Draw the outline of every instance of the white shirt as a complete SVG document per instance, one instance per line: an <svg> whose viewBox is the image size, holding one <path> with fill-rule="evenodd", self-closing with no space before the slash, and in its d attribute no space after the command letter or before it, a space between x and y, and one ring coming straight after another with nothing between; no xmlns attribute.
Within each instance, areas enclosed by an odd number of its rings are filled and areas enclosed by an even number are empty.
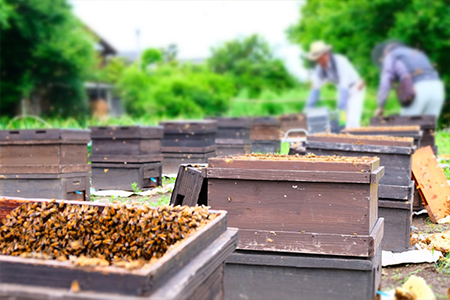
<svg viewBox="0 0 450 300"><path fill-rule="evenodd" d="M340 88L346 89L350 89L351 85L358 84L361 80L361 78L353 66L350 62L345 56L338 54L332 54L334 57L339 80L337 83L337 79L331 69L330 63L329 61L328 66L325 70L325 78L322 78L321 73L321 69L320 65L317 65L313 72L312 81L313 85L313 89L320 89L322 85L328 82L332 82Z"/></svg>

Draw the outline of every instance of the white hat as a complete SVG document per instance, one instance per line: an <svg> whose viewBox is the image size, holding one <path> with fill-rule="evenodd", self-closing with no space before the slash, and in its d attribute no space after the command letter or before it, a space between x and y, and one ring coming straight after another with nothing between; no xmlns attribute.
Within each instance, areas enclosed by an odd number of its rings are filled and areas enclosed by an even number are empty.
<svg viewBox="0 0 450 300"><path fill-rule="evenodd" d="M324 54L332 49L332 46L326 44L325 42L321 41L314 41L310 46L310 50L308 54L307 53L307 58L314 61L316 60Z"/></svg>

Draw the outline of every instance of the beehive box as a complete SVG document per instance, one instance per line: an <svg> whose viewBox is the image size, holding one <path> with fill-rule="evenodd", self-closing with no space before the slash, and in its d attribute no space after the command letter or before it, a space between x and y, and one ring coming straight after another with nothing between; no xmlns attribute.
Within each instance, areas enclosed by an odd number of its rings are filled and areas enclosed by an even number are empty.
<svg viewBox="0 0 450 300"><path fill-rule="evenodd" d="M77 173L88 172L90 169L88 162L87 144L90 140L90 130L43 129L37 130L0 130L0 174L46 174Z"/></svg>
<svg viewBox="0 0 450 300"><path fill-rule="evenodd" d="M188 163L189 164L197 164L206 163L208 158L216 156L217 147L215 143L217 128L217 121L209 120L201 121L173 121L160 123L164 128L164 136L162 141L163 165L163 173L176 173L180 164Z"/></svg>
<svg viewBox="0 0 450 300"><path fill-rule="evenodd" d="M370 120L370 126L393 126L391 125L399 126L407 126L416 125L420 126L421 130L423 131L423 135L420 141L420 146L422 147L431 146L435 154L437 154L437 148L435 144L435 136L434 136L437 124L435 116L431 115L399 116L401 115L393 115L385 117L375 117Z"/></svg>
<svg viewBox="0 0 450 300"><path fill-rule="evenodd" d="M252 143L251 152L256 153L275 153L280 150L281 130L279 121L272 117L261 117L253 119L252 127L250 135Z"/></svg>
<svg viewBox="0 0 450 300"><path fill-rule="evenodd" d="M42 129L38 130L0 130L0 195L9 196L34 197L56 197L68 200L90 200L90 172L91 168L88 164L87 144L90 140L90 130Z"/></svg>
<svg viewBox="0 0 450 300"><path fill-rule="evenodd" d="M298 299L319 300L327 299L340 300L374 300L381 283L381 249L378 249L374 257L368 258L343 257L333 256L255 251L245 251L237 250L227 258L225 269L225 299L253 299L268 300L277 299L294 300Z"/></svg>
<svg viewBox="0 0 450 300"><path fill-rule="evenodd" d="M315 134L308 136L306 144L306 152L318 155L332 155L358 157L359 156L375 156L380 158L380 164L385 167L385 176L379 181L379 198L405 200L409 199L410 194L411 172L411 157L415 150L412 138L407 138L384 136L373 136L342 134Z"/></svg>
<svg viewBox="0 0 450 300"><path fill-rule="evenodd" d="M170 247L162 257L145 265L138 269L129 269L113 266L86 266L76 265L68 261L27 258L0 254L0 299L54 299L58 297L66 299L203 299L223 299L223 272L224 260L235 248L237 241L237 229L227 229L226 218L226 212L220 211L209 211L217 216L195 232ZM5 218L6 214L23 203L49 201L38 199L5 199L0 199L0 219ZM99 212L103 211L104 205L88 203L88 210L97 206ZM79 287L79 292L68 291L75 286ZM86 204L81 202L73 202L73 204Z"/></svg>
<svg viewBox="0 0 450 300"><path fill-rule="evenodd" d="M378 218L378 183L385 169L379 166L379 158L346 158L270 155L259 155L253 154L245 156L223 157L209 159L207 171L208 185L208 205L215 209L223 209L229 212L228 222L232 226L240 228L239 250L255 250L354 256L374 256L383 235L383 220Z"/></svg>
<svg viewBox="0 0 450 300"><path fill-rule="evenodd" d="M180 164L170 202L171 205L185 205L189 206L202 205L207 205L207 187L206 172L207 164L198 164L194 165L190 164Z"/></svg>
<svg viewBox="0 0 450 300"><path fill-rule="evenodd" d="M355 135L380 135L400 137L410 137L414 139L414 145L418 148L420 148L420 141L422 137L423 132L421 131L420 126L371 126L369 127L351 128L347 128L341 131L343 133L347 133Z"/></svg>
<svg viewBox="0 0 450 300"><path fill-rule="evenodd" d="M90 157L91 162L106 163L137 163L162 162L161 145L161 139L163 136L163 127L120 126L112 126L110 127L90 127L92 139L92 153Z"/></svg>
<svg viewBox="0 0 450 300"><path fill-rule="evenodd" d="M162 184L162 162L154 162L152 163L92 163L92 186L97 190L132 190L131 184L136 183L138 189L144 189L159 186Z"/></svg>
<svg viewBox="0 0 450 300"><path fill-rule="evenodd" d="M410 238L412 218L413 208L413 191L412 189L408 201L401 201L385 199L379 199L378 207L379 207L378 213L385 221L385 229L382 244L382 249L388 251L400 252L408 250L411 248L410 243Z"/></svg>
<svg viewBox="0 0 450 300"><path fill-rule="evenodd" d="M304 114L286 114L288 115L283 115L278 117L278 119L281 125L281 129L282 133L286 133L288 131L292 129L303 129L307 130L307 124L306 115ZM301 137L305 137L306 135L305 134L300 132L296 132L291 134L290 137L298 138Z"/></svg>
<svg viewBox="0 0 450 300"><path fill-rule="evenodd" d="M216 152L217 156L223 156L239 154L245 154L250 153L251 149L250 131L252 122L251 118L229 118L224 117L212 119L217 121L217 125L216 142L217 148Z"/></svg>
<svg viewBox="0 0 450 300"><path fill-rule="evenodd" d="M312 109L307 110L307 119L308 133L310 134L322 132L331 132L330 114L327 108L316 108Z"/></svg>

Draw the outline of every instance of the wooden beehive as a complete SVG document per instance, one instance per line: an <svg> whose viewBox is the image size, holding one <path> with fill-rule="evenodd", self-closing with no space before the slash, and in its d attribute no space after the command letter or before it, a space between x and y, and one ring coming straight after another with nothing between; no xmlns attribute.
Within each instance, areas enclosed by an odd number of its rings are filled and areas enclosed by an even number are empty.
<svg viewBox="0 0 450 300"><path fill-rule="evenodd" d="M120 126L112 126L110 127L90 127L92 139L92 153L90 157L91 162L100 163L137 163L162 162L161 145L161 139L163 136L163 127Z"/></svg>
<svg viewBox="0 0 450 300"><path fill-rule="evenodd" d="M415 150L412 138L406 138L383 136L373 136L342 134L315 134L308 136L306 144L306 153L313 153L317 155L332 155L358 157L361 156L375 156L380 158L380 164L385 167L385 176L379 181L379 198L406 200L409 199L410 193L411 171L411 157Z"/></svg>
<svg viewBox="0 0 450 300"><path fill-rule="evenodd" d="M164 136L162 141L163 165L163 173L176 173L180 164L188 163L193 164L206 163L208 158L216 156L217 147L215 143L217 128L217 121L209 120L203 120L199 121L173 121L160 123L164 128Z"/></svg>
<svg viewBox="0 0 450 300"><path fill-rule="evenodd" d="M251 149L250 131L252 122L251 118L231 118L224 117L220 118L214 118L217 122L216 142L217 148L216 152L217 156L223 156L241 154L245 154L250 153Z"/></svg>
<svg viewBox="0 0 450 300"><path fill-rule="evenodd" d="M280 122L273 117L260 117L253 120L250 136L252 143L251 152L256 153L277 153L280 149L280 142L282 133L280 127Z"/></svg>
<svg viewBox="0 0 450 300"><path fill-rule="evenodd" d="M283 134L292 129L303 129L307 130L307 124L306 115L304 114L289 114L287 115L283 115L278 117L278 119L281 125L280 129ZM289 136L292 137L296 137L294 138L303 137L307 136L303 133L299 132L297 133L293 133Z"/></svg>
<svg viewBox="0 0 450 300"><path fill-rule="evenodd" d="M431 146L435 154L437 154L437 148L435 144L435 133L437 122L436 117L432 115L422 115L408 116L392 115L385 117L375 117L370 120L370 125L373 126L408 126L415 125L420 127L423 132L422 137L420 141L420 146L422 147Z"/></svg>
<svg viewBox="0 0 450 300"><path fill-rule="evenodd" d="M371 126L369 127L351 128L347 128L341 131L343 133L347 133L355 135L379 135L401 137L410 137L414 139L414 145L418 148L420 148L420 141L422 137L423 132L421 131L420 126Z"/></svg>
<svg viewBox="0 0 450 300"><path fill-rule="evenodd" d="M139 269L133 270L109 266L105 267L85 267L77 266L67 261L45 260L0 255L0 299L53 299L57 297L65 299L100 299L104 300L127 299L223 299L223 276L224 260L235 248L237 241L237 229L227 228L225 211L211 211L219 215L196 232L172 247L158 260ZM0 199L0 220L4 218L11 210L24 203L47 201L39 199L5 199ZM78 282L80 289L78 293L71 292L70 289L74 281ZM103 204L89 203L85 205L97 206L102 210ZM80 201L72 204L85 204Z"/></svg>
<svg viewBox="0 0 450 300"><path fill-rule="evenodd" d="M6 130L0 131L0 195L22 197L55 197L68 200L90 200L90 172L91 168L88 162L87 144L90 140L90 130L44 129L38 130Z"/></svg>
<svg viewBox="0 0 450 300"><path fill-rule="evenodd" d="M275 251L368 257L374 255L383 235L383 220L378 218L377 210L378 194L378 183L385 169L379 166L380 160L376 158L346 158L264 155L249 155L247 156L223 157L209 159L207 171L208 185L208 205L215 209L223 209L229 212L228 222L232 226L240 228L239 250L252 250Z"/></svg>
<svg viewBox="0 0 450 300"><path fill-rule="evenodd" d="M374 257L368 258L343 257L333 256L256 251L245 251L237 250L227 258L225 269L225 299L253 299L268 300L277 299L294 300L298 299L319 300L327 299L340 300L374 300L381 283L381 249L378 249Z"/></svg>

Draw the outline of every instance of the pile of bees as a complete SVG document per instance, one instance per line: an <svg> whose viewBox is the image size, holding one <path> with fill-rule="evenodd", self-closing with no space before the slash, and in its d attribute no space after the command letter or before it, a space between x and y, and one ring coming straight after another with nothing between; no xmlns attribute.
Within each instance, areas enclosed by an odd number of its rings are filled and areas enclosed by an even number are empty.
<svg viewBox="0 0 450 300"><path fill-rule="evenodd" d="M96 265L139 266L150 260L160 258L170 246L191 234L214 218L216 214L211 214L206 207L166 206L151 208L147 206L132 206L128 207L124 205L107 206L102 209L96 206L66 204L53 201L47 202L25 204L15 209L3 220L3 224L0 228L0 254L7 255L41 258L46 259L69 260L81 265Z"/></svg>

